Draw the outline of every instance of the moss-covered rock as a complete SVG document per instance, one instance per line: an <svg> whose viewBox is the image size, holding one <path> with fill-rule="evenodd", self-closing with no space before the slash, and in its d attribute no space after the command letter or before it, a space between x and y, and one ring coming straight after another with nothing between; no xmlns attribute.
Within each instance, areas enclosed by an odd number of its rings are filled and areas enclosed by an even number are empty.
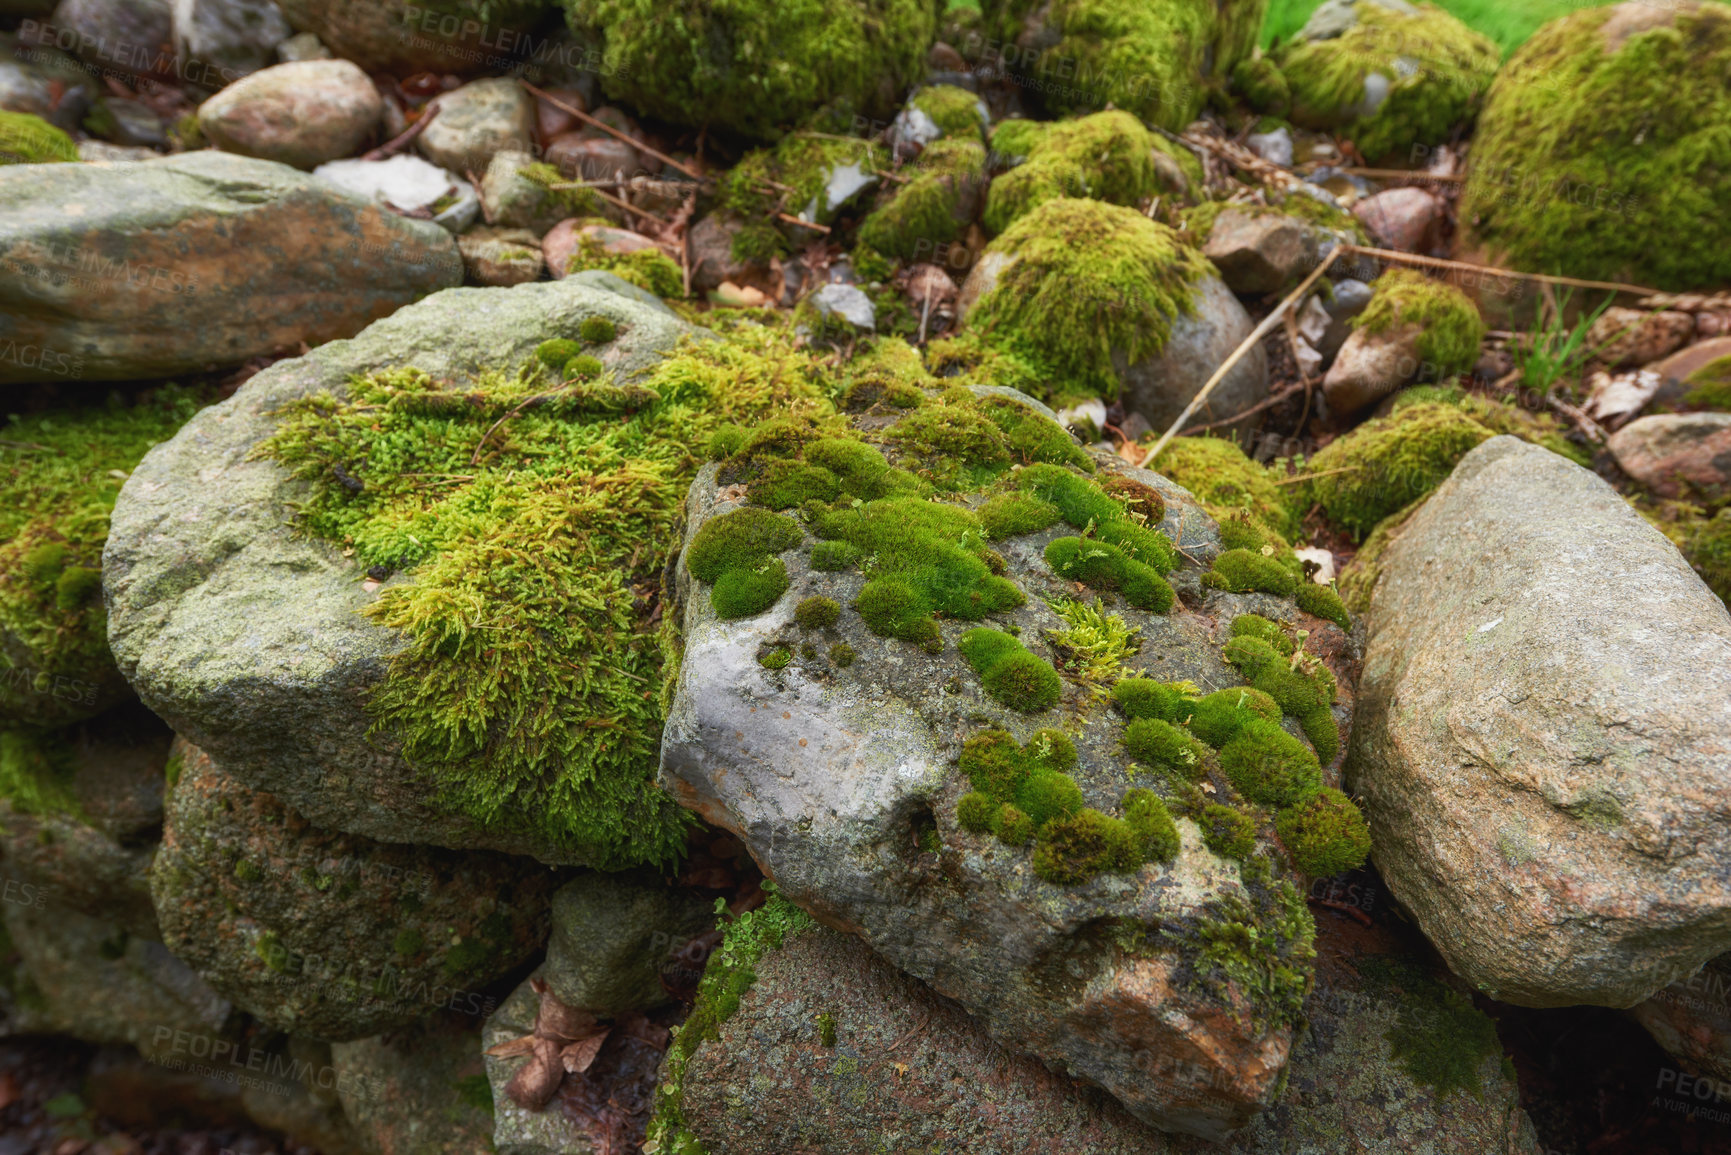
<svg viewBox="0 0 1731 1155"><path fill-rule="evenodd" d="M769 140L820 106L828 104L887 115L907 83L919 77L936 30L936 10L927 0L801 0L797 2L681 0L671 5L644 0L564 0L572 29L600 43L602 84L607 94L659 119L691 127L711 126Z"/></svg>
<svg viewBox="0 0 1731 1155"><path fill-rule="evenodd" d="M432 1013L410 1025L379 1036L330 1046L330 1057L342 1110L367 1150L402 1155L440 1149L487 1150L494 1132L494 1108L482 1058L481 1023L475 1014L447 1011Z"/></svg>
<svg viewBox="0 0 1731 1155"><path fill-rule="evenodd" d="M1020 218L990 245L962 290L963 335L1023 367L1032 387L1054 403L1094 396L1118 398L1158 427L1169 423L1207 378L1200 364L1217 364L1250 331L1250 320L1201 255L1175 232L1131 209L1094 200L1065 198L1047 201ZM1208 410L1226 417L1252 404L1266 392L1266 363L1259 349L1241 361L1211 397Z"/></svg>
<svg viewBox="0 0 1731 1155"><path fill-rule="evenodd" d="M37 116L27 113L0 110L0 164L32 164L76 162L79 158L76 144L65 132Z"/></svg>
<svg viewBox="0 0 1731 1155"><path fill-rule="evenodd" d="M1415 144L1429 145L1442 142L1474 116L1498 67L1500 55L1494 43L1439 6L1395 0L1358 0L1352 3L1334 3L1320 7L1294 44L1278 58L1290 95L1290 119L1308 128L1347 131L1365 158L1373 160L1403 153Z"/></svg>
<svg viewBox="0 0 1731 1155"><path fill-rule="evenodd" d="M885 256L911 260L922 256L930 258L939 248L961 237L975 218L985 184L986 150L977 139L943 139L927 145L914 164L903 170L908 182L896 186L891 194L861 222L858 236L860 243Z"/></svg>
<svg viewBox="0 0 1731 1155"><path fill-rule="evenodd" d="M104 405L85 405L9 419L0 429L0 726L53 727L92 717L130 696L109 652L101 585L101 563L111 510L127 475L154 444L167 439L198 410L209 393L167 385Z"/></svg>
<svg viewBox="0 0 1731 1155"><path fill-rule="evenodd" d="M1690 1L1660 8L1638 2L1583 9L1545 25L1513 55L1492 86L1474 143L1461 210L1463 245L1501 263L1529 271L1625 281L1671 290L1717 287L1731 278L1731 195L1715 160L1731 137L1731 97L1717 80L1731 61L1731 6Z"/></svg>
<svg viewBox="0 0 1731 1155"><path fill-rule="evenodd" d="M1061 0L1045 5L1032 0L990 0L984 6L986 27L1004 43L1003 62L1055 113L1086 113L1112 104L1171 131L1182 130L1200 110L1208 91L1255 49L1267 0L1160 0L1155 4L1130 0Z"/></svg>
<svg viewBox="0 0 1731 1155"><path fill-rule="evenodd" d="M876 185L892 160L887 148L872 141L817 130L809 125L828 125L821 115L807 121L808 127L785 135L775 146L750 151L727 175L720 189L721 208L743 220L732 239L731 254L738 261L761 261L788 252L790 240L801 244L819 234L801 227L800 222L829 226L841 209L857 201L861 194ZM960 146L933 157L932 175L952 175L967 167L969 152ZM930 191L912 202L929 209ZM885 233L895 230L880 225Z"/></svg>
<svg viewBox="0 0 1731 1155"><path fill-rule="evenodd" d="M1019 164L992 180L982 223L993 233L1002 233L1021 217L1047 201L1066 197L1095 199L1130 208L1163 187L1154 162L1154 152L1169 144L1128 113L1116 110L1052 124L1012 121L1001 124L993 139L993 151L1000 156L1024 157ZM1199 167L1194 182L1201 184ZM1179 149L1193 163L1195 157Z"/></svg>
<svg viewBox="0 0 1731 1155"><path fill-rule="evenodd" d="M181 770L169 795L162 844L151 873L151 889L166 943L220 993L276 1028L328 1040L352 1040L405 1024L441 1008L482 1014L486 984L510 971L538 949L546 937L552 877L539 863L495 854L387 844L318 829L269 795L240 786L198 748L183 745Z"/></svg>

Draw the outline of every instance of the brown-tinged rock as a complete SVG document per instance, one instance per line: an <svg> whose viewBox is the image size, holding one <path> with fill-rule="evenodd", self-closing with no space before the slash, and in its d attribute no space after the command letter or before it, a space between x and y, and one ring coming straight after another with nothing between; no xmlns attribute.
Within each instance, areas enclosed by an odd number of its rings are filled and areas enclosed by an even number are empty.
<svg viewBox="0 0 1731 1155"><path fill-rule="evenodd" d="M1695 320L1692 314L1674 311L1652 311L1617 306L1608 309L1588 328L1586 347L1592 355L1613 367L1642 365L1669 356L1695 337Z"/></svg>
<svg viewBox="0 0 1731 1155"><path fill-rule="evenodd" d="M1389 396L1417 375L1422 363L1417 345L1424 332L1415 323L1399 323L1377 334L1359 328L1352 330L1340 348L1323 381L1324 394L1331 415L1344 417L1357 413Z"/></svg>
<svg viewBox="0 0 1731 1155"><path fill-rule="evenodd" d="M1661 360L1649 365L1647 369L1659 375L1661 381L1652 402L1658 409L1673 409L1685 405L1687 396L1696 385L1688 379L1715 361L1731 357L1731 336L1712 336L1689 345Z"/></svg>
<svg viewBox="0 0 1731 1155"><path fill-rule="evenodd" d="M0 383L69 379L126 380L208 370L357 333L365 324L429 293L461 282L461 261L451 237L436 225L405 218L280 164L207 150L137 164L24 166L1 169L0 263L59 270L62 279L0 278Z"/></svg>
<svg viewBox="0 0 1731 1155"><path fill-rule="evenodd" d="M1696 494L1712 497L1723 495L1731 485L1731 413L1697 412L1693 413L1648 415L1631 422L1612 435L1606 445L1624 472L1659 496L1675 498Z"/></svg>
<svg viewBox="0 0 1731 1155"><path fill-rule="evenodd" d="M1422 187L1400 187L1386 190L1355 202L1351 210L1375 243L1384 248L1415 253L1427 252L1434 237L1441 213L1441 205L1435 196Z"/></svg>
<svg viewBox="0 0 1731 1155"><path fill-rule="evenodd" d="M544 267L540 240L529 230L479 226L456 238L469 278L477 284L488 286L508 286L538 280Z"/></svg>
<svg viewBox="0 0 1731 1155"><path fill-rule="evenodd" d="M1493 998L1526 1006L1632 1006L1731 946L1731 617L1667 539L1594 474L1539 447L1502 435L1475 448L1383 549L1372 591L1348 786L1361 801L1374 839L1373 858L1392 891L1456 973Z"/></svg>
<svg viewBox="0 0 1731 1155"><path fill-rule="evenodd" d="M1276 211L1255 212L1227 207L1217 217L1202 251L1220 271L1221 277L1234 292L1249 294L1276 292L1315 267L1325 232L1304 220Z"/></svg>
<svg viewBox="0 0 1731 1155"><path fill-rule="evenodd" d="M369 139L383 114L383 100L362 69L347 60L333 59L281 64L255 72L231 84L201 105L198 112L200 130L217 149L310 170L320 164L352 155Z"/></svg>

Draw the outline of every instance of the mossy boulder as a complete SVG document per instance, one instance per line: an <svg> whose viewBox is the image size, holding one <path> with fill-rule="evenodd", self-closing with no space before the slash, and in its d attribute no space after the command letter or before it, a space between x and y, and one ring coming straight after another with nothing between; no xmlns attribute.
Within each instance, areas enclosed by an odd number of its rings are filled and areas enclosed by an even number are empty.
<svg viewBox="0 0 1731 1155"><path fill-rule="evenodd" d="M750 957L750 984L730 1001L720 985L700 997L692 1022L714 1022L680 1068L679 1103L682 1131L711 1155L773 1155L796 1145L817 1155L846 1155L907 1142L936 1148L962 1141L977 1152L1087 1152L1097 1155L1277 1155L1357 1144L1373 1150L1391 1139L1413 1150L1473 1151L1482 1155L1540 1155L1491 1019L1475 1008L1457 981L1422 961L1422 951L1383 921L1376 883L1338 887L1379 916L1375 927L1360 927L1342 915L1324 914L1318 926L1317 982L1305 1005L1309 1025L1294 1045L1281 1100L1222 1145L1146 1128L1108 1096L1064 1078L1026 1055L1004 1054L977 1021L918 981L894 969L858 940L821 926L805 929ZM1170 1056L1151 1056L1153 1073L1176 1064Z"/></svg>
<svg viewBox="0 0 1731 1155"><path fill-rule="evenodd" d="M183 744L179 775L169 794L162 844L151 873L152 893L166 943L216 989L272 1027L330 1041L352 1040L400 1026L441 1008L481 1014L487 985L531 957L546 938L551 872L529 859L384 843L318 829L271 796L239 785L202 751Z"/></svg>
<svg viewBox="0 0 1731 1155"><path fill-rule="evenodd" d="M1093 112L1111 104L1170 131L1181 131L1200 111L1210 88L1222 85L1238 62L1253 53L1267 7L1267 0L1161 0L1151 4L1134 0L1057 0L1052 4L1029 0L989 0L983 6L985 27L1001 45L1002 64L1051 111L1059 114Z"/></svg>
<svg viewBox="0 0 1731 1155"><path fill-rule="evenodd" d="M902 169L908 183L900 184L860 223L858 242L883 255L908 260L929 259L964 235L978 213L986 181L986 148L975 139L943 139L927 145L913 164Z"/></svg>
<svg viewBox="0 0 1731 1155"><path fill-rule="evenodd" d="M0 110L0 164L35 164L76 162L79 158L76 144L66 133L39 117L28 113Z"/></svg>
<svg viewBox="0 0 1731 1155"><path fill-rule="evenodd" d="M671 5L641 0L564 0L571 29L599 45L603 88L608 95L654 117L679 125L725 129L758 139L772 139L826 103L872 115L889 116L907 84L920 76L936 30L936 10L927 0L802 0L793 4L759 0L733 4L716 0L679 0Z"/></svg>
<svg viewBox="0 0 1731 1155"><path fill-rule="evenodd" d="M964 285L958 304L964 335L1027 366L1048 400L1060 403L1090 397L1116 398L1160 429L1171 423L1216 367L1253 329L1249 317L1206 259L1175 232L1131 209L1092 200L1063 198L1045 202L1021 218L989 246ZM1202 408L1210 419L1230 417L1258 402L1267 392L1266 358L1258 347L1236 365Z"/></svg>
<svg viewBox="0 0 1731 1155"><path fill-rule="evenodd" d="M153 445L170 437L210 397L207 392L168 386L114 398L114 404L71 405L48 413L11 416L0 430L0 727L53 728L94 716L131 697L108 649L101 583L101 560L111 510L127 474Z"/></svg>
<svg viewBox="0 0 1731 1155"><path fill-rule="evenodd" d="M461 542L463 520L410 524L379 516L380 507L420 509L451 492L403 475L402 453L451 455L449 463L407 467L469 477L476 448L496 448L508 470L529 438L630 436L625 449L603 447L608 472L651 520L675 517L686 474L695 419L722 421L734 399L741 417L778 381L761 367L662 359L691 329L646 293L604 273L582 273L556 283L447 291L376 324L361 336L273 366L155 450L135 471L119 502L107 554L111 645L146 704L248 786L270 792L318 827L388 841L533 854L547 861L626 864L665 857L684 840L679 816L652 791L653 751L661 723L655 689L663 660L649 601L638 602L626 579L652 591L663 557L653 528L629 529L616 499L584 489L541 500L519 489L464 495L445 515L496 495L524 516L536 508L566 519L591 502L616 536L594 540L575 524L563 540L622 551L605 563L545 576L544 563L588 556L535 546L523 580L573 582L557 595L514 599L463 585L465 575L503 575L499 564L458 559L415 570L428 541ZM561 411L528 410L488 436L503 414L539 389L515 378L548 339L580 340L583 322L599 315L616 324L616 340L589 348L607 370L607 381L569 389ZM509 633L529 645L554 626L582 631L561 665L528 650L504 652L476 635L454 653L441 649L436 606L451 596L509 612L558 606L559 620ZM395 381L416 394L392 409L391 438L368 463L342 443L309 437L281 449L303 476L261 454L295 410L313 431L354 401L351 377L378 391ZM500 390L517 399L501 410L436 395L438 379ZM665 409L628 383L655 366L668 373ZM567 744L586 719L607 719L615 740ZM371 410L349 413L359 445L387 428ZM572 671L570 688L513 689L555 671ZM463 427L453 441L430 439L424 431L450 414ZM481 751L461 735L472 721L502 739ZM296 528L291 507L318 512L317 534ZM523 715L520 702L559 703L561 713ZM584 690L578 670L597 660L607 665ZM548 790L535 801L507 805L516 790ZM557 468L549 485L589 477ZM488 548L509 546L509 537L481 535Z"/></svg>
<svg viewBox="0 0 1731 1155"><path fill-rule="evenodd" d="M1084 456L1035 402L959 379L909 373L918 397L728 435L690 489L685 557L675 570L685 645L664 741L662 782L681 802L742 839L791 903L856 932L885 960L951 994L994 1035L1109 1090L1137 1116L1169 1129L1219 1137L1268 1102L1303 979L1307 915L1269 857L1274 838L1264 815L1250 863L1215 854L1188 813L1194 784L1125 755L1125 729L1104 688L1136 665L1200 685L1237 685L1222 653L1226 620L1251 607L1279 613L1273 596L1212 591L1200 612L1172 599L1144 606L1117 579L1125 572L1202 597L1197 563L1219 550L1211 521L1178 487L1108 456ZM778 596L735 616L710 561L722 537L733 539L740 570L778 575ZM1188 1082L1135 1057L1184 1049L1209 1071ZM1200 953L1213 932L1260 942L1257 961ZM1313 773L1322 774L1306 742L1269 721ZM815 597L841 607L835 620L799 611ZM1211 788L1237 799L1209 750ZM1086 562L1071 580L1052 557ZM1086 554L1110 548L1111 568ZM1076 581L1098 585L1081 600Z"/></svg>
<svg viewBox="0 0 1731 1155"><path fill-rule="evenodd" d="M1724 862L1731 853L1719 815L1731 786L1722 752L1731 734L1731 617L1669 543L1600 478L1557 455L1504 435L1474 449L1383 549L1371 600L1348 787L1361 801L1374 836L1373 858L1391 890L1455 972L1492 998L1527 1006L1631 1006L1730 948ZM1615 613L1580 614L1579 606L1604 604L1606 573L1633 575Z"/></svg>
<svg viewBox="0 0 1731 1155"><path fill-rule="evenodd" d="M1374 284L1374 294L1366 308L1352 319L1353 331L1341 347L1323 380L1324 395L1332 412L1343 417L1363 410L1414 379L1444 380L1467 371L1478 358L1486 326L1473 300L1459 289L1413 270L1395 269L1384 273Z"/></svg>
<svg viewBox="0 0 1731 1155"><path fill-rule="evenodd" d="M80 724L53 731L0 731L0 856L22 890L14 898L31 905L63 907L118 926L148 940L161 938L150 896L148 873L160 834L165 773L171 767L171 732L135 702Z"/></svg>
<svg viewBox="0 0 1731 1155"><path fill-rule="evenodd" d="M1460 212L1463 251L1516 269L1636 283L1670 291L1718 287L1731 278L1731 247L1726 241L1731 194L1714 161L1731 135L1731 97L1717 80L1731 58L1731 8L1721 3L1687 1L1662 7L1639 3L1582 9L1545 25L1513 55L1490 90L1474 143Z"/></svg>
<svg viewBox="0 0 1731 1155"><path fill-rule="evenodd" d="M0 201L9 206L0 224L0 263L31 271L0 281L0 350L0 383L146 379L201 372L353 335L372 320L437 290L461 284L462 263L450 234L431 222L411 219L283 165L208 149L126 165L0 166Z"/></svg>
<svg viewBox="0 0 1731 1155"><path fill-rule="evenodd" d="M1055 123L1012 121L1001 125L992 145L998 156L1018 158L1016 166L992 180L982 223L993 233L1002 233L1021 217L1047 201L1065 197L1094 199L1134 208L1141 199L1160 191L1179 193L1201 184L1200 166L1187 150L1171 145L1127 112L1111 111ZM1169 161L1165 171L1156 165L1156 152ZM1178 167L1178 180L1171 179L1172 167ZM1188 173L1181 165L1189 161Z"/></svg>
<svg viewBox="0 0 1731 1155"><path fill-rule="evenodd" d="M1368 160L1402 156L1413 146L1439 144L1473 118L1501 60L1496 44L1441 7L1398 0L1333 0L1317 9L1293 43L1277 56L1289 94L1289 118L1304 127L1346 132Z"/></svg>

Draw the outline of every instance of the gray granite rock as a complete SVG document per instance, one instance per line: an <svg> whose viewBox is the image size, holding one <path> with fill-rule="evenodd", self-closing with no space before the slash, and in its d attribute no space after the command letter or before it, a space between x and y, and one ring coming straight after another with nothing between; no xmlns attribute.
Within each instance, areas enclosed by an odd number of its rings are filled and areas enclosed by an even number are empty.
<svg viewBox="0 0 1731 1155"><path fill-rule="evenodd" d="M552 898L552 929L543 973L554 993L564 1004L604 1014L649 1009L673 1001L660 983L659 971L671 954L715 925L712 903L693 893L671 889L653 877L588 873L561 887Z"/></svg>

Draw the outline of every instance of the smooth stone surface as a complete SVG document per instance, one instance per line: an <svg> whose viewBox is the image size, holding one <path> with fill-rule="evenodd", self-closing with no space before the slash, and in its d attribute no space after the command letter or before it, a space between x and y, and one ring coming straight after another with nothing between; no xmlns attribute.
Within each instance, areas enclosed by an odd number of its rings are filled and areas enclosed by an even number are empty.
<svg viewBox="0 0 1731 1155"><path fill-rule="evenodd" d="M545 937L552 876L537 862L494 854L389 844L318 829L270 795L244 787L199 749L182 744L180 774L168 797L162 844L151 873L151 889L166 943L216 990L272 1027L320 1039L345 1042L406 1024L443 1007L477 1014L485 987L534 955Z"/></svg>
<svg viewBox="0 0 1731 1155"><path fill-rule="evenodd" d="M437 227L397 216L280 164L205 150L136 164L0 167L0 265L30 264L55 276L0 278L0 383L75 379L126 380L204 371L354 334L369 323L433 291L459 283L462 265L453 241Z"/></svg>
<svg viewBox="0 0 1731 1155"><path fill-rule="evenodd" d="M1731 356L1731 336L1715 336L1692 344L1647 367L1660 376L1660 386L1652 401L1654 405L1669 408L1683 406L1686 397L1694 388L1687 379L1713 361Z"/></svg>
<svg viewBox="0 0 1731 1155"><path fill-rule="evenodd" d="M1606 445L1621 469L1641 484L1661 496L1675 498L1698 492L1717 496L1731 486L1731 413L1713 412L1648 415L1626 424L1609 438Z"/></svg>
<svg viewBox="0 0 1731 1155"><path fill-rule="evenodd" d="M1423 188L1409 187L1389 189L1353 203L1351 211L1369 233L1373 243L1383 248L1415 253L1425 251L1438 223L1442 207L1437 198Z"/></svg>
<svg viewBox="0 0 1731 1155"><path fill-rule="evenodd" d="M1418 343L1423 335L1422 327L1411 323L1401 323L1375 334L1363 329L1353 329L1341 345L1323 381L1323 392L1331 415L1345 417L1359 412L1391 395L1418 374L1422 363L1418 351Z"/></svg>
<svg viewBox="0 0 1731 1155"><path fill-rule="evenodd" d="M1386 548L1372 596L1348 784L1361 799L1374 839L1373 857L1391 889L1456 973L1498 1000L1529 1006L1632 1006L1731 946L1731 726L1731 616L1667 540L1592 473L1536 446L1502 435L1471 451Z"/></svg>
<svg viewBox="0 0 1731 1155"><path fill-rule="evenodd" d="M459 173L484 173L496 153L503 151L527 152L534 147L535 103L519 82L509 78L489 78L472 82L437 98L438 113L416 140L417 149L433 163Z"/></svg>
<svg viewBox="0 0 1731 1155"><path fill-rule="evenodd" d="M555 995L567 1005L603 1014L650 1009L673 1001L658 978L663 963L684 944L714 927L713 902L696 893L668 888L652 875L588 873L558 889L552 900L552 929L543 973Z"/></svg>
<svg viewBox="0 0 1731 1155"><path fill-rule="evenodd" d="M508 47L519 44L548 7L546 0L496 0L487 6L486 24L480 23L478 8L461 5L430 5L421 0L276 0L279 8L295 32L311 32L343 57L370 71L406 76L425 71L460 75L504 71L516 63ZM538 36L533 44L545 43Z"/></svg>
<svg viewBox="0 0 1731 1155"><path fill-rule="evenodd" d="M499 227L527 229L539 236L545 234L570 214L567 201L544 185L522 175L522 170L537 162L529 151L503 150L494 154L482 179L480 194L487 218Z"/></svg>
<svg viewBox="0 0 1731 1155"><path fill-rule="evenodd" d="M376 323L352 340L327 343L300 358L279 362L248 380L233 397L198 414L175 438L153 449L133 472L117 503L104 559L111 649L145 703L243 783L271 793L315 825L386 841L501 850L567 863L569 853L532 837L482 829L467 817L433 807L425 779L401 759L391 741L371 737L364 702L402 640L358 613L371 599L338 545L293 534L285 508L302 490L280 466L250 458L253 448L276 429L275 409L327 389L340 395L350 375L409 364L436 376L465 377L493 368L513 370L529 360L538 344L553 337L575 338L584 318L604 315L620 326L621 336L597 354L621 379L640 373L691 329L655 298L607 274L590 272L556 283L445 291Z"/></svg>
<svg viewBox="0 0 1731 1155"><path fill-rule="evenodd" d="M236 81L199 106L198 123L206 138L218 149L310 170L326 162L352 155L367 141L380 121L384 103L373 83L361 69L347 60L315 60L275 65Z"/></svg>
<svg viewBox="0 0 1731 1155"><path fill-rule="evenodd" d="M460 234L474 221L480 210L479 195L468 181L415 156L401 154L379 161L356 159L334 161L320 166L312 173L317 179L407 216L424 217L451 234Z"/></svg>
<svg viewBox="0 0 1731 1155"><path fill-rule="evenodd" d="M1240 294L1274 293L1305 274L1316 265L1325 242L1332 239L1327 232L1296 217L1276 212L1252 212L1229 208L1218 214L1202 251L1212 261L1229 288Z"/></svg>

